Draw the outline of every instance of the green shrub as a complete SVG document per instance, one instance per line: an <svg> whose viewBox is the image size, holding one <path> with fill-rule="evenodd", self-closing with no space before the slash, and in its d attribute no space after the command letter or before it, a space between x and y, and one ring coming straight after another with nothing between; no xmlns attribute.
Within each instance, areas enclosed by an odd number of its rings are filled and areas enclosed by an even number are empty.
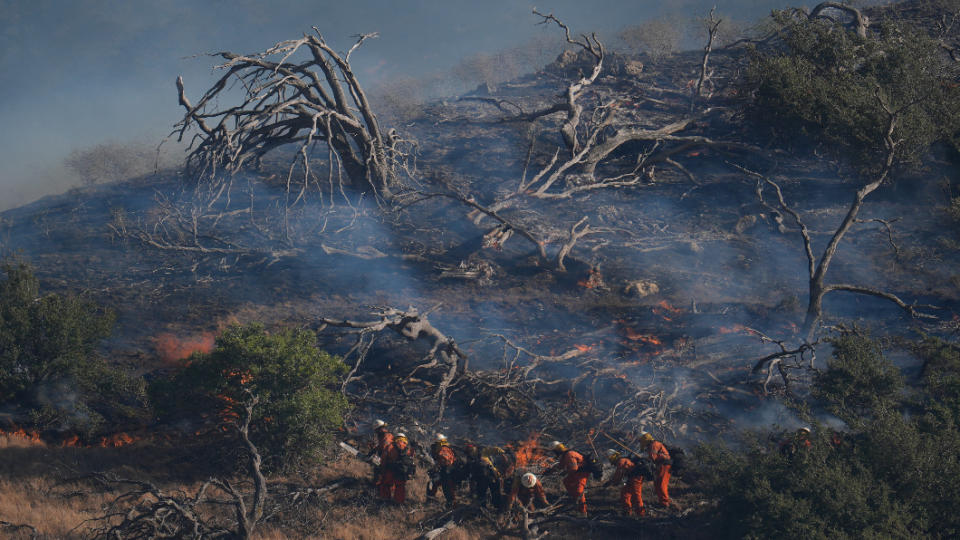
<svg viewBox="0 0 960 540"><path fill-rule="evenodd" d="M849 336L837 340L829 368L815 381L814 404L832 406L848 418L848 431L836 432L815 424L810 446L784 453L770 434L748 433L733 446L702 445L695 450L698 485L718 500L714 534L721 538L956 538L960 532L960 517L955 510L960 501L955 479L960 478L960 432L957 417L944 409L943 403L960 401L960 385L942 384L943 376L955 377L960 371L957 345L927 338L915 348L919 356L928 358L926 382L908 392L901 391L903 379L880 353L879 347L865 337Z"/></svg>
<svg viewBox="0 0 960 540"><path fill-rule="evenodd" d="M855 424L876 414L887 414L901 402L904 383L899 369L883 356L878 346L866 336L850 334L832 340L833 354L825 370L817 375L812 395L826 404L828 410L850 424Z"/></svg>
<svg viewBox="0 0 960 540"><path fill-rule="evenodd" d="M756 52L744 76L744 95L749 96L746 114L785 143L801 141L848 160L863 174L875 174L882 166L885 153L884 141L889 119L881 100L892 110L901 110L893 138L899 141L896 158L900 163L917 164L933 142L952 140L960 127L960 90L955 83L955 71L945 60L938 41L904 23L887 21L880 24L877 32L870 31L866 39L832 21L824 19L809 20L792 12L775 12L774 21L780 32L780 46Z"/></svg>
<svg viewBox="0 0 960 540"><path fill-rule="evenodd" d="M6 262L0 266L4 278L0 282L0 403L13 403L31 412L35 427L67 429L89 436L114 424L142 420L146 412L146 395L144 382L107 365L96 353L100 341L111 333L115 317L112 312L82 298L54 294L40 295L38 281L29 267L22 263Z"/></svg>
<svg viewBox="0 0 960 540"><path fill-rule="evenodd" d="M248 391L259 398L251 423L251 438L264 455L268 464L275 467L317 462L331 439L331 432L342 425L342 416L348 406L346 399L334 387L347 368L341 360L317 348L315 335L310 331L286 329L272 334L265 331L262 325L231 326L217 338L215 350L208 354L198 353L188 359L182 369L170 378L156 381L150 388L156 408L162 419L169 421L219 416L220 420L227 422L240 417Z"/></svg>

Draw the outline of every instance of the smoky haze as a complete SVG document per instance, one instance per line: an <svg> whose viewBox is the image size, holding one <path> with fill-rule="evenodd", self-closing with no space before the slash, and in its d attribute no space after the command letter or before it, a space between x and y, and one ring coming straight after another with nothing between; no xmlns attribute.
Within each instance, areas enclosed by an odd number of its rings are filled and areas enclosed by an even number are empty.
<svg viewBox="0 0 960 540"><path fill-rule="evenodd" d="M142 2L91 0L60 1L0 0L0 116L4 127L0 136L0 211L79 185L79 178L63 164L70 152L110 143L157 145L181 116L174 85L175 76L183 74L189 96L197 97L212 83L214 59L197 54L226 50L253 53L317 27L337 49L346 50L357 33L379 32L379 39L368 42L352 59L363 84L373 85L398 77L419 77L448 71L468 55L507 49L539 36L557 37L557 29L537 26L530 2L513 0L458 1L438 0L329 2L297 0L274 1L232 0ZM576 32L596 32L608 44L622 27L654 19L667 19L683 25L704 16L715 2L722 16L743 24L789 2L766 0L656 2L632 0L558 0L537 2L539 10L556 14Z"/></svg>

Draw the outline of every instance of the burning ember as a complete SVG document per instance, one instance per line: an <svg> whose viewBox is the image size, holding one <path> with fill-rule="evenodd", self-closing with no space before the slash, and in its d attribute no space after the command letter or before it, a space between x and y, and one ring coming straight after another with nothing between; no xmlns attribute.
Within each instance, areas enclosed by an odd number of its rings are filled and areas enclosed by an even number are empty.
<svg viewBox="0 0 960 540"><path fill-rule="evenodd" d="M624 337L629 340L656 346L661 346L662 342L660 339L653 335L642 333L628 327L623 327L623 333Z"/></svg>
<svg viewBox="0 0 960 540"><path fill-rule="evenodd" d="M724 335L729 334L741 332L753 335L756 334L756 331L750 328L740 324L735 324L730 327L721 327L718 329L719 333Z"/></svg>
<svg viewBox="0 0 960 540"><path fill-rule="evenodd" d="M684 310L679 308L676 308L669 304L666 300L662 300L656 306L652 308L653 313L661 317L667 321L672 321L674 317L681 315Z"/></svg>
<svg viewBox="0 0 960 540"><path fill-rule="evenodd" d="M114 448L124 446L136 442L135 438L126 433L119 433L106 437L102 437L99 443L99 447L112 447Z"/></svg>
<svg viewBox="0 0 960 540"><path fill-rule="evenodd" d="M164 333L153 338L155 348L159 356L168 362L172 362L185 359L197 352L208 353L212 351L215 343L215 335L211 332L205 332L201 334L186 338L180 338L170 333Z"/></svg>
<svg viewBox="0 0 960 540"><path fill-rule="evenodd" d="M605 284L598 268L591 268L588 275L577 282L579 286L590 289L597 288L602 288Z"/></svg>
<svg viewBox="0 0 960 540"><path fill-rule="evenodd" d="M590 351L594 349L596 347L595 346L579 344L575 344L574 347L578 350L585 353Z"/></svg>

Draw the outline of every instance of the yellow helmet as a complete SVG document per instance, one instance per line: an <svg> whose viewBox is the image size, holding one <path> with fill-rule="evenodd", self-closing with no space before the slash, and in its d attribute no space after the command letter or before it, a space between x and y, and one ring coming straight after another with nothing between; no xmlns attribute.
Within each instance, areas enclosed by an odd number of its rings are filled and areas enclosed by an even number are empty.
<svg viewBox="0 0 960 540"><path fill-rule="evenodd" d="M562 443L558 441L553 441L550 445L550 449L555 452L563 452L567 450L566 446Z"/></svg>
<svg viewBox="0 0 960 540"><path fill-rule="evenodd" d="M408 442L407 436L403 433L399 433L394 437L394 442Z"/></svg>
<svg viewBox="0 0 960 540"><path fill-rule="evenodd" d="M654 437L650 433L646 432L642 432L639 441L641 448L645 448L651 444L654 440Z"/></svg>
<svg viewBox="0 0 960 540"><path fill-rule="evenodd" d="M617 461L621 456L620 452L614 449L608 449L606 454L611 464L616 464Z"/></svg>

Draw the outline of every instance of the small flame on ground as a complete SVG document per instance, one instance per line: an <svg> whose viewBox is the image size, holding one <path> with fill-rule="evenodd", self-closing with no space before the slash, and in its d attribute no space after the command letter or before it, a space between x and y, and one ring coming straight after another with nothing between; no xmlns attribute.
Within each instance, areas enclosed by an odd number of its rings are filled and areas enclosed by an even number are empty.
<svg viewBox="0 0 960 540"><path fill-rule="evenodd" d="M589 345L579 344L575 344L574 347L578 350L582 352L588 352L594 349L596 347Z"/></svg>
<svg viewBox="0 0 960 540"><path fill-rule="evenodd" d="M662 345L662 341L654 335L643 333L625 326L623 332L625 338L629 340L648 344L658 346Z"/></svg>
<svg viewBox="0 0 960 540"><path fill-rule="evenodd" d="M134 443L137 439L126 433L119 433L106 437L102 437L99 444L100 447L111 447L115 448Z"/></svg>
<svg viewBox="0 0 960 540"><path fill-rule="evenodd" d="M0 436L4 436L23 440L32 444L44 444L40 436L39 432L31 430L32 431L27 431L15 425L13 426L13 431L8 431L0 430Z"/></svg>
<svg viewBox="0 0 960 540"><path fill-rule="evenodd" d="M674 317L681 315L684 311L683 309L674 307L665 300L661 300L656 306L652 308L652 312L669 322L673 321Z"/></svg>
<svg viewBox="0 0 960 540"><path fill-rule="evenodd" d="M201 334L185 338L181 338L171 333L163 333L153 338L155 348L160 357L168 362L172 362L185 359L196 352L209 353L213 350L215 342L215 335L211 332L203 332Z"/></svg>

